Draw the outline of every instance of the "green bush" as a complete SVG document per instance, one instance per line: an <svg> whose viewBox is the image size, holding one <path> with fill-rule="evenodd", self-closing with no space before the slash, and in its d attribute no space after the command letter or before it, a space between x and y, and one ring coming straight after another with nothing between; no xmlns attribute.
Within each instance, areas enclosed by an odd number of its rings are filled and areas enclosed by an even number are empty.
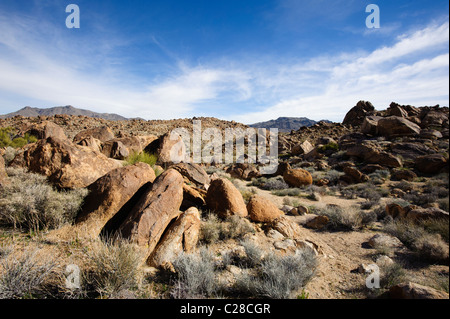
<svg viewBox="0 0 450 319"><path fill-rule="evenodd" d="M37 138L27 133L22 137L13 137L15 136L15 132L14 131L11 127L6 127L8 128L0 128L0 147L7 147L9 146L15 148L20 148L30 143L33 143L37 141Z"/></svg>
<svg viewBox="0 0 450 319"><path fill-rule="evenodd" d="M140 153L135 152L128 156L125 161L126 161L126 165L133 165L139 162L143 162L148 164L153 167L156 164L157 160L157 156L154 154L150 154L144 151Z"/></svg>

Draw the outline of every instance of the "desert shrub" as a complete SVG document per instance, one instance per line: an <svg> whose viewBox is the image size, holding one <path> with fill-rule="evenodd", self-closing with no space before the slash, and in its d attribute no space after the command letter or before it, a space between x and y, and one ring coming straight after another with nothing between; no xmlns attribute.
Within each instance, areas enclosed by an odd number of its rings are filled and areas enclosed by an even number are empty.
<svg viewBox="0 0 450 319"><path fill-rule="evenodd" d="M426 232L424 228L413 222L405 220L391 220L391 222L385 223L383 229L384 231L393 236L396 237L404 244L408 247L411 248L416 240L426 234Z"/></svg>
<svg viewBox="0 0 450 319"><path fill-rule="evenodd" d="M252 272L244 273L238 277L235 286L238 291L246 295L258 298L283 299L291 298L294 292L305 286L314 275L317 265L316 257L312 251L308 249L298 250L295 255L280 255L272 253L265 256Z"/></svg>
<svg viewBox="0 0 450 319"><path fill-rule="evenodd" d="M388 289L393 286L400 284L405 281L406 277L406 272L404 268L399 264L395 263L393 264L383 268L381 271L380 276L380 286L383 288Z"/></svg>
<svg viewBox="0 0 450 319"><path fill-rule="evenodd" d="M47 294L47 289L46 284L49 278L53 276L56 265L55 260L47 258L44 262L41 262L37 256L38 250L28 250L18 256L12 253L4 257L0 261L0 299L34 298L44 298Z"/></svg>
<svg viewBox="0 0 450 319"><path fill-rule="evenodd" d="M208 214L205 220L202 224L200 232L200 238L203 243L207 244L211 244L215 243L220 240L233 239L238 239L242 237L248 233L254 233L255 231L251 223L246 220L245 218L235 215L228 217L223 221L214 214Z"/></svg>
<svg viewBox="0 0 450 319"><path fill-rule="evenodd" d="M360 210L354 207L343 208L338 206L329 205L321 209L317 209L316 214L329 217L329 221L326 228L330 230L341 230L348 231L360 228L365 225L363 222L373 222L373 217L368 216Z"/></svg>
<svg viewBox="0 0 450 319"><path fill-rule="evenodd" d="M420 225L429 233L432 234L439 234L444 241L449 242L449 219L441 218L443 219L429 219L421 221Z"/></svg>
<svg viewBox="0 0 450 319"><path fill-rule="evenodd" d="M449 248L448 244L444 242L439 234L430 234L428 233L416 239L413 244L413 249L417 254L419 259L428 261L433 262L443 262L448 261L449 257Z"/></svg>
<svg viewBox="0 0 450 319"><path fill-rule="evenodd" d="M173 264L177 277L172 288L171 293L172 297L179 299L187 299L211 297L220 289L216 279L216 268L213 255L206 248L202 247L198 253L187 254L183 252L174 260Z"/></svg>
<svg viewBox="0 0 450 319"><path fill-rule="evenodd" d="M98 294L102 297L113 297L121 291L130 290L138 290L142 281L142 274L140 268L143 257L141 251L133 244L120 238L113 239L108 239L104 242L100 240L94 243L92 249L88 252L89 266L84 275L86 283Z"/></svg>
<svg viewBox="0 0 450 319"><path fill-rule="evenodd" d="M15 137L16 133L14 129L10 127L6 127L8 128L0 128L0 147L5 147L20 148L26 145L26 144L33 143L37 141L37 138L27 133L22 137Z"/></svg>
<svg viewBox="0 0 450 319"><path fill-rule="evenodd" d="M148 164L153 167L156 164L157 160L157 156L154 154L150 154L144 151L139 153L135 152L130 155L125 159L126 163L126 165L133 165L139 162L143 162Z"/></svg>
<svg viewBox="0 0 450 319"><path fill-rule="evenodd" d="M240 261L241 265L243 265L249 267L254 267L260 264L263 256L264 255L264 251L257 245L253 242L249 240L244 240L240 242L241 246L243 246L246 254L246 260L242 261Z"/></svg>
<svg viewBox="0 0 450 319"><path fill-rule="evenodd" d="M0 189L0 224L28 230L38 231L44 229L51 229L60 227L64 224L73 222L80 208L87 193L87 189L80 189L68 191L57 191L49 184L45 176L27 172L23 169L17 168L7 168L7 173L11 182Z"/></svg>
<svg viewBox="0 0 450 319"><path fill-rule="evenodd" d="M434 203L436 202L438 198L435 194L425 193L421 193L417 191L414 190L409 193L405 194L403 197L403 199L415 205L422 206L430 203Z"/></svg>
<svg viewBox="0 0 450 319"><path fill-rule="evenodd" d="M325 145L320 146L318 150L321 152L330 151L336 152L339 151L339 145L336 143L332 142Z"/></svg>
<svg viewBox="0 0 450 319"><path fill-rule="evenodd" d="M238 188L242 196L245 203L247 204L250 200L253 195L257 194L257 190L255 188L251 187L252 188L246 189Z"/></svg>
<svg viewBox="0 0 450 319"><path fill-rule="evenodd" d="M289 186L280 175L276 177L267 179L267 181L262 185L261 186L262 189L267 190L282 190L287 189L290 187Z"/></svg>
<svg viewBox="0 0 450 319"><path fill-rule="evenodd" d="M290 189L278 190L273 190L271 193L274 195L283 197L284 196L289 196L298 197L302 192L303 191L299 188L288 188Z"/></svg>
<svg viewBox="0 0 450 319"><path fill-rule="evenodd" d="M344 173L342 172L337 171L337 170L332 169L327 171L326 171L323 177L324 178L329 180L332 185L336 184L339 181L340 177L344 175Z"/></svg>
<svg viewBox="0 0 450 319"><path fill-rule="evenodd" d="M441 209L448 212L450 211L449 208L449 197L445 197L447 198L442 198L437 200L436 202L438 203L440 209Z"/></svg>
<svg viewBox="0 0 450 319"><path fill-rule="evenodd" d="M3 155L4 161L5 159L6 166L15 158L16 154L16 149L10 146L7 146L5 150L5 154Z"/></svg>
<svg viewBox="0 0 450 319"><path fill-rule="evenodd" d="M244 235L255 232L253 225L246 219L237 215L229 216L225 221L225 227L222 228L223 233L222 237L227 238L236 239L241 239Z"/></svg>
<svg viewBox="0 0 450 319"><path fill-rule="evenodd" d="M215 214L211 214L207 215L206 220L202 223L200 231L200 240L207 244L211 244L217 242L220 238L220 237L223 232L223 225L221 221Z"/></svg>

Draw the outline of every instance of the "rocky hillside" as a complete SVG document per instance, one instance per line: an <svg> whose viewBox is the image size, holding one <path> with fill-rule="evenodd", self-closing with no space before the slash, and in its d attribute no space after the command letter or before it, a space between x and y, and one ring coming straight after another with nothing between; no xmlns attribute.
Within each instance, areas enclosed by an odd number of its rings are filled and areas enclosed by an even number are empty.
<svg viewBox="0 0 450 319"><path fill-rule="evenodd" d="M279 132L289 132L292 130L297 130L303 127L309 127L314 125L318 123L318 122L309 119L305 117L280 117L279 119L262 122L249 125L250 127L259 128L278 128ZM319 122L332 123L329 121L325 120Z"/></svg>
<svg viewBox="0 0 450 319"><path fill-rule="evenodd" d="M98 113L87 110L76 108L72 106L61 106L49 108L35 108L27 106L15 112L3 115L0 115L0 119L11 118L15 116L31 117L46 116L62 115L85 116L95 118L99 118L109 120L118 121L123 120L127 120L127 118L116 114L104 113Z"/></svg>
<svg viewBox="0 0 450 319"><path fill-rule="evenodd" d="M386 111L376 111L370 102L361 101L349 111L343 123L319 123L279 135L279 167L273 175L263 175L258 165L246 163L223 165L183 163L173 164L171 154L184 158L186 149L168 138L170 130L177 127L192 129L192 119L165 121L111 121L80 116L59 115L28 118L18 116L0 121L3 147L0 151L0 280L0 298L234 298L312 298L316 299L397 298L448 299L449 249L449 109L445 107L414 107L392 103ZM83 275L78 286L64 285L68 265L76 265ZM200 118L203 127L246 127L242 124L210 118ZM379 287L367 286L367 279L375 269L379 269ZM19 136L25 146L8 145L8 139ZM4 271L18 265L30 265L28 271Z"/></svg>

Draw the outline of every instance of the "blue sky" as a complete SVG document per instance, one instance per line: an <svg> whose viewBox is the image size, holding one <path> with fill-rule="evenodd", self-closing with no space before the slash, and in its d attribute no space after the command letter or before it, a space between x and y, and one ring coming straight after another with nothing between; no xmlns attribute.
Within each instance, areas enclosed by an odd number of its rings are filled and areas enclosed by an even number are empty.
<svg viewBox="0 0 450 319"><path fill-rule="evenodd" d="M385 109L392 101L413 105L449 105L449 1L325 0L306 1L296 0L173 0L155 1L133 0L129 1L109 0L0 0L0 114L9 113L25 106L44 107L68 105L100 112L117 113L124 116L151 119L189 118L195 116L211 116L250 124L283 116L306 117L316 120L342 121L347 111L360 100L370 100L378 110ZM379 5L381 25L379 29L367 29L365 7L371 3ZM66 6L73 3L80 7L80 29L66 29Z"/></svg>

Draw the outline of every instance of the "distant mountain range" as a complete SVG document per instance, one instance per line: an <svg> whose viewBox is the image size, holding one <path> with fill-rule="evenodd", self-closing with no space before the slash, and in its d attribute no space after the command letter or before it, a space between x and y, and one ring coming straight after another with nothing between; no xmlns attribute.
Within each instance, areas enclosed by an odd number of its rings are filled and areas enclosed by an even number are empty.
<svg viewBox="0 0 450 319"><path fill-rule="evenodd" d="M10 118L19 115L26 117L49 116L60 115L62 114L79 116L78 115L86 116L94 118L100 118L108 120L127 120L129 119L116 114L104 113L98 113L87 110L81 109L76 108L72 106L61 106L49 108L36 108L27 106L15 112L3 115L0 115L0 119Z"/></svg>
<svg viewBox="0 0 450 319"><path fill-rule="evenodd" d="M309 127L319 123L319 122L309 119L305 117L280 117L275 120L270 120L265 122L261 122L249 125L250 127L257 128L277 128L281 132L289 132L292 130L297 130L304 126ZM321 121L324 122L331 123L331 121L325 120Z"/></svg>

